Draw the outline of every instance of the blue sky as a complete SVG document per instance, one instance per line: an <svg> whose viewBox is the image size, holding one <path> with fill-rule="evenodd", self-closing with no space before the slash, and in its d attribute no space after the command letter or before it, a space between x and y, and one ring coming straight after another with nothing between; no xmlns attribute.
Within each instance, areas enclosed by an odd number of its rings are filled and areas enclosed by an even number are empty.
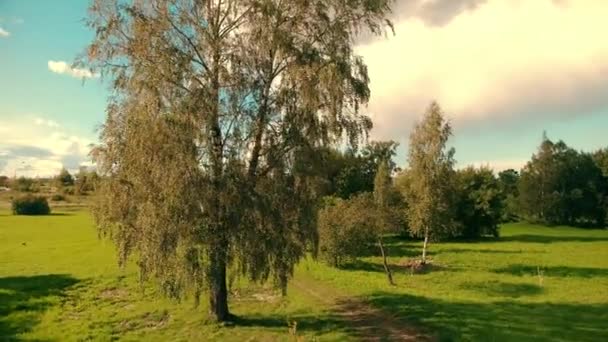
<svg viewBox="0 0 608 342"><path fill-rule="evenodd" d="M535 150L545 129L552 139L562 139L577 149L592 150L608 145L608 43L601 33L608 32L608 4L604 1L572 1L536 0L532 2L516 2L505 0L402 0L396 2L394 18L397 35L375 39L367 39L356 48L368 63L371 80L372 98L368 110L375 122L372 138L397 140L402 143L398 164L404 165L407 137L413 125L431 100L438 100L455 126L453 143L459 166L487 164L497 169L522 166ZM55 174L63 165L72 170L82 164L90 165L87 156L88 146L96 141L96 128L103 122L107 91L100 79L84 70L71 69L70 65L91 39L92 34L83 24L88 1L80 0L44 1L27 0L0 0L0 174L40 176Z"/></svg>

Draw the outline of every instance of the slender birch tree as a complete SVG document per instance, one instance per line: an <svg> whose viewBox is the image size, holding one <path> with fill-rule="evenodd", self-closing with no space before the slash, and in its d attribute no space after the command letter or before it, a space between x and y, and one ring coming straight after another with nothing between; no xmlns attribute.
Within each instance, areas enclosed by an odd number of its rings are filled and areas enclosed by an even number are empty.
<svg viewBox="0 0 608 342"><path fill-rule="evenodd" d="M416 125L409 139L409 152L408 159L410 168L409 173L410 184L407 188L407 197L408 201L407 214L411 235L424 237L421 263L425 265L428 244L430 240L436 240L451 233L455 228L452 201L454 155L455 150L446 148L447 142L452 133L451 125L446 120L440 107L436 102L432 102L428 108L421 122Z"/></svg>
<svg viewBox="0 0 608 342"><path fill-rule="evenodd" d="M374 181L374 190L373 195L376 207L377 217L377 230L376 228L377 241L383 261L383 265L387 279L390 285L395 285L387 260L387 256L388 252L383 242L383 235L392 230L394 230L393 223L391 219L390 198L391 195L392 181L389 168L389 160L384 160L380 162Z"/></svg>

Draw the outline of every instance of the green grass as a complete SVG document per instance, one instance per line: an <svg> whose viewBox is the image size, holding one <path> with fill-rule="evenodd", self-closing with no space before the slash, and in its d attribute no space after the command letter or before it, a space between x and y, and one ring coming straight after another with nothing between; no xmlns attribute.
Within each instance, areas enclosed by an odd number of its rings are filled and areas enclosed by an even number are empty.
<svg viewBox="0 0 608 342"><path fill-rule="evenodd" d="M526 224L510 224L503 227L501 240L467 243L444 243L431 245L431 255L436 269L424 274L411 275L409 269L399 269L395 278L398 287L388 287L380 266L380 258L367 258L349 267L349 271L329 269L309 260L303 266L311 277L355 296L363 297L373 305L423 327L445 340L506 340L513 341L536 340L591 341L608 340L608 234L607 230L587 230L564 227L551 228ZM395 240L390 244L389 252L396 256L390 259L391 264L400 264L405 259L418 253L419 243Z"/></svg>
<svg viewBox="0 0 608 342"><path fill-rule="evenodd" d="M338 271L307 258L297 267L296 278L297 286L290 286L288 298L282 299L268 286L247 286L242 280L234 286L230 309L241 318L234 327L206 323L205 306L194 308L190 299L180 303L159 297L152 286L138 286L136 268L132 265L121 271L117 266L112 243L98 239L89 214L84 211L64 211L48 217L17 217L0 210L0 340L170 340L174 341L201 340L265 341L294 339L288 332L287 321L298 321L298 334L309 340L335 341L353 339L357 334L343 317L333 312L331 301L341 296L356 298L444 340L502 340L593 341L608 340L608 231L512 224L503 227L501 239L481 242L431 244L431 252L434 268L429 272L411 275L408 268L398 266L419 253L420 243L393 239L388 243L397 286L388 286L378 257L367 257Z"/></svg>

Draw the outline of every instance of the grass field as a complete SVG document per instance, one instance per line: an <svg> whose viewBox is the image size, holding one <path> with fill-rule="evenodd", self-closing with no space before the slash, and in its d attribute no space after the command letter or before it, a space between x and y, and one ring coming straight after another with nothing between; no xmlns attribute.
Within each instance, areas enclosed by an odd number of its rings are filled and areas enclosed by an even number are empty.
<svg viewBox="0 0 608 342"><path fill-rule="evenodd" d="M423 274L411 274L409 268L398 266L419 252L420 243L395 239L389 241L390 262L394 269L397 286L388 286L378 258L369 257L338 271L308 259L299 264L287 298L283 299L269 286L245 287L242 281L236 281L232 288L231 309L240 318L235 325L218 325L205 322L206 307L194 308L191 300L176 302L159 297L152 286L138 286L136 268L132 265L123 270L117 268L112 243L98 239L89 214L85 211L63 211L47 217L16 217L3 210L0 214L0 340L99 340L226 340L241 341L294 340L288 325L297 322L296 334L307 340L336 341L349 340L376 334L390 338L386 331L397 328L408 334L444 340L495 340L608 341L608 231L512 224L503 226L501 239L474 243L444 243L431 245L434 269Z"/></svg>

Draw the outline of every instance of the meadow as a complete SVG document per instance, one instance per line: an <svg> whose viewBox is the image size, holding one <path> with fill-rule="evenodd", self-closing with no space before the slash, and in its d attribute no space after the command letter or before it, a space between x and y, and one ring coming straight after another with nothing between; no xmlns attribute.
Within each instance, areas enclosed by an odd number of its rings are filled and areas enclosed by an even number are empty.
<svg viewBox="0 0 608 342"><path fill-rule="evenodd" d="M250 286L242 279L231 279L230 309L239 317L233 324L215 324L206 321L205 299L198 308L189 297L180 302L162 298L151 284L140 286L134 261L124 269L118 269L113 244L108 240L99 240L90 215L85 209L66 208L55 210L51 216L41 217L12 216L6 209L0 210L0 340L95 340L168 340L291 341L298 337L303 340L335 341L377 338L384 339L525 341L530 340L563 341L608 341L608 231L557 227L548 227L519 223L502 225L501 238L475 242L450 242L430 245L432 269L416 274L404 264L419 254L421 242L393 238L388 239L389 262L394 272L396 286L388 286L379 257L366 257L341 269L334 269L309 258L300 262L285 299L269 285Z"/></svg>

